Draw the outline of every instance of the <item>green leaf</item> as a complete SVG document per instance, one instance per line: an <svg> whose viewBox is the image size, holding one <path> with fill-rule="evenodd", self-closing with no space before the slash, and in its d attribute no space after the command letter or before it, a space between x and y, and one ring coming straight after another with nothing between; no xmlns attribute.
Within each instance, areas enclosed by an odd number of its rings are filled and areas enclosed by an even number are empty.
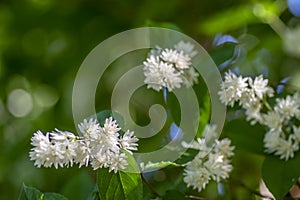
<svg viewBox="0 0 300 200"><path fill-rule="evenodd" d="M60 194L54 193L44 193L44 194L35 188L26 186L24 183L23 184L18 200L67 200L67 198Z"/></svg>
<svg viewBox="0 0 300 200"><path fill-rule="evenodd" d="M44 197L43 200L67 200L67 198L60 194L56 193L44 193Z"/></svg>
<svg viewBox="0 0 300 200"><path fill-rule="evenodd" d="M151 162L146 164L145 163L145 167L144 170L151 169L159 168L163 168L168 166L172 166L177 167L182 165L180 165L170 161L160 161L162 162L152 163Z"/></svg>
<svg viewBox="0 0 300 200"><path fill-rule="evenodd" d="M43 195L40 191L35 188L26 186L24 183L23 183L20 194L18 200L41 200L43 199Z"/></svg>
<svg viewBox="0 0 300 200"><path fill-rule="evenodd" d="M214 49L210 52L209 53L212 58L217 66L218 66L226 61L230 59L234 56L234 52L237 45L238 44L231 43L227 43L225 44L220 46Z"/></svg>
<svg viewBox="0 0 300 200"><path fill-rule="evenodd" d="M93 189L93 190L89 195L87 199L88 200L100 200L98 189L98 187L96 184L94 188Z"/></svg>
<svg viewBox="0 0 300 200"><path fill-rule="evenodd" d="M300 176L299 165L300 167L300 152L298 152L293 159L291 159L287 161L279 159L279 157L270 155L266 157L262 167L262 177L266 185L270 191L274 196L277 199L281 199L288 193L291 188L297 181Z"/></svg>
<svg viewBox="0 0 300 200"><path fill-rule="evenodd" d="M246 151L246 152L258 154L265 155L264 150L263 140L265 133L265 131L263 127L257 124L253 126L248 122L244 120L246 119L237 119L239 120L234 120L226 124L223 130L223 133L232 140L232 144L236 147L236 150Z"/></svg>
<svg viewBox="0 0 300 200"><path fill-rule="evenodd" d="M128 152L127 154L128 160L128 165L126 170L130 172L118 171L117 173L109 172L107 168L98 169L97 180L99 195L101 200L110 200L117 199L132 200L132 199L136 200L140 200L143 198L143 194L142 181L139 173L133 173L138 172L138 168L134 159Z"/></svg>

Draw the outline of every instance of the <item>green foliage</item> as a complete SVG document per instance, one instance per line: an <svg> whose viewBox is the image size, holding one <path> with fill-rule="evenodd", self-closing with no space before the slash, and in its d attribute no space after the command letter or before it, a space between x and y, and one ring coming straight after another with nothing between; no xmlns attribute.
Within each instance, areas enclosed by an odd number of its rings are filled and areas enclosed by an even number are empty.
<svg viewBox="0 0 300 200"><path fill-rule="evenodd" d="M293 159L291 159L287 161L280 160L278 157L269 155L270 156L267 156L263 164L262 169L262 176L265 183L268 188L275 197L277 199L283 199L284 197L298 180L300 176L299 165L300 167L300 153L298 152Z"/></svg>
<svg viewBox="0 0 300 200"><path fill-rule="evenodd" d="M120 199L129 200L133 199L140 200L143 198L143 192L142 181L139 173L137 173L139 169L138 168L134 159L131 155L127 153L128 161L128 165L127 170L131 172L118 171L118 173L110 172L105 168L99 169L97 173L97 179L99 195L101 200L107 200Z"/></svg>
<svg viewBox="0 0 300 200"><path fill-rule="evenodd" d="M43 194L38 190L35 188L26 186L23 182L23 184L21 190L20 195L18 199L19 200L42 200L43 198Z"/></svg>
<svg viewBox="0 0 300 200"><path fill-rule="evenodd" d="M263 142L265 131L263 127L257 124L253 126L248 122L244 119L238 119L227 123L226 124L223 131L225 135L231 139L232 140L232 144L236 147L236 151L241 151L248 152L256 154L265 155L264 151Z"/></svg>
<svg viewBox="0 0 300 200"><path fill-rule="evenodd" d="M66 200L68 199L59 194L55 193L43 193L36 189L37 188L29 187L27 186L23 183L20 194L18 200Z"/></svg>
<svg viewBox="0 0 300 200"><path fill-rule="evenodd" d="M219 12L215 15L206 20L199 25L199 31L206 34L212 35L214 34L227 32L231 30L237 29L245 24L255 21L256 21L256 17L253 14L251 8L249 8L249 5L242 5L244 6L240 6L225 10L223 12Z"/></svg>

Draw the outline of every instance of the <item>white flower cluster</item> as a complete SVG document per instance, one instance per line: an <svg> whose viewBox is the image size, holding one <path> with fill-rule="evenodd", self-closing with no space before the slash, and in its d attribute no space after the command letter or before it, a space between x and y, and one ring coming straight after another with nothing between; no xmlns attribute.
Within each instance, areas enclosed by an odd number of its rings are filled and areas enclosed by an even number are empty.
<svg viewBox="0 0 300 200"><path fill-rule="evenodd" d="M171 91L184 85L187 87L191 87L195 83L197 83L197 79L199 75L194 69L191 65L191 59L198 53L194 49L194 45L188 42L181 41L175 45L173 49L165 48L167 49L162 49L158 46L154 49L151 50L145 62L143 62L145 79L144 81L147 86L147 88L151 88L157 91L159 91L164 88L166 88Z"/></svg>
<svg viewBox="0 0 300 200"><path fill-rule="evenodd" d="M268 86L268 79L263 79L262 75L258 76L254 80L250 77L244 77L236 75L230 71L225 73L224 82L221 83L221 89L219 92L220 100L226 105L233 107L236 101L246 110L247 120L251 121L252 124L255 124L257 122L261 122L262 118L261 117L260 112L262 108L262 103L265 97L272 97L274 94L274 90Z"/></svg>
<svg viewBox="0 0 300 200"><path fill-rule="evenodd" d="M215 140L214 146L210 149L206 144L205 139L198 138L197 141L193 141L191 144L183 143L183 147L195 149L200 151L191 162L187 163L184 172L184 181L190 188L190 185L194 189L198 189L199 192L204 189L211 179L212 180L219 182L229 177L229 173L231 172L233 168L230 159L234 154L233 152L234 148L233 146L230 146L231 141L227 138L220 140Z"/></svg>
<svg viewBox="0 0 300 200"><path fill-rule="evenodd" d="M135 137L133 132L128 130L121 136L119 133L120 129L116 121L111 117L106 119L103 127L102 128L96 119L85 120L78 125L83 137L76 136L71 132L56 130L49 133L49 132L44 135L41 131L36 131L31 139L31 144L33 147L29 154L31 160L34 160L37 167L50 167L54 166L55 168L67 166L65 167L73 166L73 164L79 164L79 167L90 164L94 170L101 168L109 168L109 171L117 172L117 171L126 167L127 163L125 151L129 152L130 154L137 149L138 143L137 145L138 138Z"/></svg>
<svg viewBox="0 0 300 200"><path fill-rule="evenodd" d="M300 119L300 98L300 93L297 92L292 96L289 95L284 98L277 98L274 108L270 108L268 112L262 115L262 124L268 126L268 131L264 138L264 144L267 153L273 153L281 157L279 158L287 160L294 157L294 153L299 150L300 138L300 127L295 125L295 121L299 123Z"/></svg>
<svg viewBox="0 0 300 200"><path fill-rule="evenodd" d="M285 98L277 98L274 107L270 106L267 101L267 97L272 97L274 93L273 89L268 86L268 79L263 79L262 75L258 76L254 80L248 77L237 76L230 71L225 74L225 79L221 86L221 91L219 91L220 100L225 104L232 107L237 101L246 111L247 120L251 120L251 125L257 122L266 126L268 130L264 138L264 146L267 153L273 153L283 159L287 160L294 157L294 153L299 150L300 138L300 127L294 126L295 122L300 121L300 93L298 92L291 96L289 95Z"/></svg>

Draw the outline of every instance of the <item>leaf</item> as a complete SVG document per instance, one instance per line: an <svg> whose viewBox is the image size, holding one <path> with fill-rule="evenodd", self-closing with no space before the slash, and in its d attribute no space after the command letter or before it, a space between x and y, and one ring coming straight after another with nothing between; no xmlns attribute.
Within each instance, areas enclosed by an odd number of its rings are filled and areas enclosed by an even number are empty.
<svg viewBox="0 0 300 200"><path fill-rule="evenodd" d="M218 66L225 62L225 61L229 60L233 58L235 49L237 45L238 44L232 43L227 43L225 44L220 46L214 49L209 53L212 58L216 64Z"/></svg>
<svg viewBox="0 0 300 200"><path fill-rule="evenodd" d="M97 180L99 195L101 200L111 200L116 199L133 200L131 199L137 200L141 200L143 197L143 190L142 181L139 173L133 173L138 172L138 168L134 159L128 152L127 155L128 166L126 170L131 172L118 171L117 173L109 172L107 168L98 169Z"/></svg>
<svg viewBox="0 0 300 200"><path fill-rule="evenodd" d="M23 182L22 188L18 199L19 200L67 200L67 198L60 194L54 193L44 193L44 194L35 188L26 186Z"/></svg>
<svg viewBox="0 0 300 200"><path fill-rule="evenodd" d="M98 189L98 187L99 186L95 185L92 192L90 193L87 199L88 200L100 200Z"/></svg>
<svg viewBox="0 0 300 200"><path fill-rule="evenodd" d="M259 125L250 125L250 123L242 119L238 119L227 123L226 124L223 130L224 134L232 140L232 144L236 147L236 150L246 151L246 152L258 154L265 155L264 150L263 138L264 138L265 131L263 127Z"/></svg>
<svg viewBox="0 0 300 200"><path fill-rule="evenodd" d="M148 169L163 168L168 166L172 166L177 167L182 165L180 165L170 161L160 161L162 162L152 163L151 162L146 164L145 163L144 171Z"/></svg>
<svg viewBox="0 0 300 200"><path fill-rule="evenodd" d="M60 194L56 193L44 193L44 195L43 200L67 200L67 198Z"/></svg>
<svg viewBox="0 0 300 200"><path fill-rule="evenodd" d="M43 195L40 191L35 188L26 186L24 183L23 183L20 194L18 200L41 200L43 199Z"/></svg>
<svg viewBox="0 0 300 200"><path fill-rule="evenodd" d="M270 191L274 196L277 199L281 199L288 193L291 188L297 181L300 176L299 165L300 167L300 152L298 152L293 159L286 161L279 159L279 157L271 155L267 156L263 164L262 169L262 177L266 185Z"/></svg>

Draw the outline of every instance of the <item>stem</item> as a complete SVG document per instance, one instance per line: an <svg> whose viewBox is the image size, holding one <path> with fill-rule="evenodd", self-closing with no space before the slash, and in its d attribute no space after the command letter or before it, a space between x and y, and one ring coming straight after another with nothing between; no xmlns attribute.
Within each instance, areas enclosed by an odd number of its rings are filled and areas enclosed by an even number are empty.
<svg viewBox="0 0 300 200"><path fill-rule="evenodd" d="M141 173L141 177L143 181L149 188L156 196L161 197L161 196L156 190L146 179L143 175L143 173Z"/></svg>
<svg viewBox="0 0 300 200"><path fill-rule="evenodd" d="M267 103L266 99L264 99L263 102L266 107L269 111L272 111L272 109L268 102Z"/></svg>

